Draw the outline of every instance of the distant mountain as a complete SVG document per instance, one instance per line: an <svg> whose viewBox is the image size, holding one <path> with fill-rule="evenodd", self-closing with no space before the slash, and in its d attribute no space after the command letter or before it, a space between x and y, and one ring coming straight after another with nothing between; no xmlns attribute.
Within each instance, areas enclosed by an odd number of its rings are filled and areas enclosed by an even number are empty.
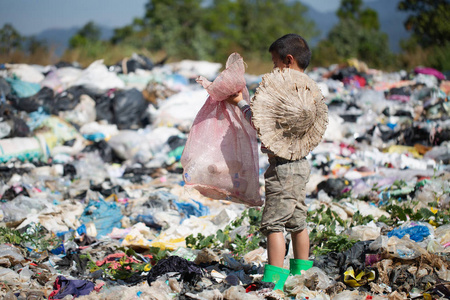
<svg viewBox="0 0 450 300"><path fill-rule="evenodd" d="M406 13L397 10L397 5L400 0L380 0L376 1L365 2L365 6L369 7L377 11L380 24L382 31L388 34L390 47L391 51L398 53L401 49L399 44L401 39L406 39L411 35L405 29L403 24L407 17ZM320 36L311 40L311 45L314 46L322 39L326 38L329 31L338 22L338 18L334 12L323 13L318 11L313 8L308 6L308 17L316 23L316 26L321 32Z"/></svg>
<svg viewBox="0 0 450 300"><path fill-rule="evenodd" d="M68 47L70 38L76 34L82 27L73 27L71 28L53 28L45 30L35 36L38 40L42 40L47 42L49 49L55 49L55 55L61 56ZM104 40L110 39L113 36L114 30L113 28L103 26L99 26L101 33L101 39Z"/></svg>

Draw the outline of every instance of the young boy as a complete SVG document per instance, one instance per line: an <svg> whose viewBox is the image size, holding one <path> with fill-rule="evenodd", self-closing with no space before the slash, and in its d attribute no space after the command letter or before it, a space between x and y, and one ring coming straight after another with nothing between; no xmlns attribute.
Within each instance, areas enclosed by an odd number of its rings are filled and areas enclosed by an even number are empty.
<svg viewBox="0 0 450 300"><path fill-rule="evenodd" d="M307 208L304 201L306 196L305 188L310 176L310 166L305 157L298 160L287 160L277 156L262 144L261 151L268 154L270 164L264 175L266 196L260 231L267 237L268 265L265 265L263 281L276 283L275 289L283 289L284 283L290 273L294 275L299 274L301 270L306 270L312 267L313 262L308 260L309 256L309 237L306 227L306 220ZM269 48L275 68L283 69L288 68L304 72L310 62L311 52L306 42L301 36L294 34L287 34L274 42ZM227 101L238 106L252 126L252 112L249 105L243 99L241 93L229 97ZM290 260L290 271L283 268L286 249L284 235L284 229L291 233L294 258Z"/></svg>

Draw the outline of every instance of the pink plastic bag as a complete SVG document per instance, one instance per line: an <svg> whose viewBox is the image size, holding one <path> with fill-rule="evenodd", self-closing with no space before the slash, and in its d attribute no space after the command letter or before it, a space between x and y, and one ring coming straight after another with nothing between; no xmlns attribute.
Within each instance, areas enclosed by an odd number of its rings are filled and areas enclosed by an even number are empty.
<svg viewBox="0 0 450 300"><path fill-rule="evenodd" d="M206 196L215 199L228 200L254 206L263 205L259 192L259 166L256 133L237 106L230 104L222 100L242 90L245 101L249 102L249 96L244 77L245 69L242 57L236 53L232 53L227 61L226 68L212 83L200 76L197 80L208 92L209 96L197 115L189 134L188 139L181 158L181 163L183 167L183 177L186 184L196 189Z"/></svg>

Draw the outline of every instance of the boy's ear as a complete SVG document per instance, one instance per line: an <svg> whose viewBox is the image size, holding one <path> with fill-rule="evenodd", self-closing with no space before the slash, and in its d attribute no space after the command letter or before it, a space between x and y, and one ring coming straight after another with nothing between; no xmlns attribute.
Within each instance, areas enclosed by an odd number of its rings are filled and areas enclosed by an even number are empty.
<svg viewBox="0 0 450 300"><path fill-rule="evenodd" d="M293 66L294 64L295 66L295 61L294 57L290 54L289 53L286 57L286 63L288 66L289 67Z"/></svg>

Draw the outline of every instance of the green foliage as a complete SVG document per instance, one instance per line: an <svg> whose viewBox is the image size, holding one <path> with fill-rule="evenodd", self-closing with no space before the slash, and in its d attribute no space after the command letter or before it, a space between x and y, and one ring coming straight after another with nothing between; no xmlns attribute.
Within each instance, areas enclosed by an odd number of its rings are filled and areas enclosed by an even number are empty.
<svg viewBox="0 0 450 300"><path fill-rule="evenodd" d="M262 73L270 70L270 56L266 50L274 40L287 33L298 33L309 41L318 34L314 22L306 18L307 7L299 1L279 0L186 0L148 0L142 16L133 20L130 24L114 30L114 34L110 41L100 41L100 30L94 22L89 22L70 39L70 47L61 59L69 61L78 61L85 67L94 60L101 58L107 63L112 64L134 53L142 53L152 58L162 59L168 56L169 61L177 61L181 59L191 59L224 62L229 54L236 51L243 55L249 66L248 72ZM403 54L393 55L389 50L387 35L379 31L380 26L376 11L364 6L364 0L342 0L337 14L340 21L329 33L326 39L320 41L312 52L312 66L328 66L335 63L344 63L350 58L356 58L365 62L371 67L387 70L402 68L407 70L420 65L431 67L443 71L450 69L450 25L448 21L450 12L448 0L401 0L398 9L411 14L404 26L413 32L412 38L402 43ZM5 24L0 30L0 57L3 61L48 64L55 58L42 41L21 36L11 24Z"/></svg>
<svg viewBox="0 0 450 300"><path fill-rule="evenodd" d="M213 246L217 246L219 245L218 241L221 241L214 235L210 235L206 237L203 234L199 233L195 236L192 234L187 237L186 238L186 246L190 248L195 249L212 248Z"/></svg>
<svg viewBox="0 0 450 300"><path fill-rule="evenodd" d="M327 39L325 39L320 41L312 52L311 65L315 67L325 66L329 66L336 63L341 64L344 60L339 54L334 44Z"/></svg>
<svg viewBox="0 0 450 300"><path fill-rule="evenodd" d="M313 251L314 255L317 256L324 255L330 252L343 252L351 248L357 241L355 240L351 240L345 235L332 235L327 237L327 238L322 240L321 244L316 246L315 247Z"/></svg>
<svg viewBox="0 0 450 300"><path fill-rule="evenodd" d="M114 45L121 43L125 43L132 44L136 46L141 47L145 44L145 40L141 39L141 35L134 34L137 32L142 31L145 25L144 20L140 18L134 18L133 23L126 26L114 29L114 33L110 41Z"/></svg>
<svg viewBox="0 0 450 300"><path fill-rule="evenodd" d="M348 236L336 233L337 226L345 226L346 224L338 215L329 208L325 209L323 205L320 209L314 212L309 212L307 220L316 224L313 230L309 234L311 246L313 250L314 255L318 256L334 251L342 252L352 247L356 241L348 239ZM318 227L323 224L325 228Z"/></svg>
<svg viewBox="0 0 450 300"><path fill-rule="evenodd" d="M329 42L334 46L339 57L346 59L354 57L364 61L376 68L380 68L393 62L394 58L389 49L388 39L387 35L373 28L366 28L361 25L359 21L350 18L345 20L341 20L335 27L330 30L328 37Z"/></svg>
<svg viewBox="0 0 450 300"><path fill-rule="evenodd" d="M138 48L132 45L120 43L116 45L112 45L111 43L104 41L98 41L98 42L90 44L84 47L78 47L74 49L67 49L64 53L61 59L67 61L76 61L80 63L84 68L91 64L94 60L99 59L103 59L105 64L114 64L120 61L124 58L129 57L134 53L142 53L153 59L153 55L151 55L144 49ZM156 57L160 59L162 57L157 54Z"/></svg>
<svg viewBox="0 0 450 300"><path fill-rule="evenodd" d="M398 5L398 10L410 13L410 15L405 23L405 29L413 31L413 38L418 41L420 45L424 47L435 46L443 46L450 41L450 22L448 21L450 18L450 2L447 0L401 0Z"/></svg>
<svg viewBox="0 0 450 300"><path fill-rule="evenodd" d="M372 9L368 8L362 9L363 0L341 0L340 6L337 12L337 16L338 16L341 22L350 19L356 22L358 26L362 26L363 28L371 30L371 29L375 30L379 30L380 26L378 19L378 13Z"/></svg>
<svg viewBox="0 0 450 300"><path fill-rule="evenodd" d="M7 243L15 244L34 249L38 251L52 250L52 249L56 248L61 244L62 240L52 234L45 234L45 228L40 224L33 224L24 232L22 232L5 227L0 227L0 244Z"/></svg>
<svg viewBox="0 0 450 300"><path fill-rule="evenodd" d="M413 203L403 203L402 205L392 204L386 206L386 211L391 214L391 218L389 219L378 220L384 222L389 225L393 225L400 221L409 221L407 220L416 221L429 222L436 226L446 225L450 223L450 209L438 209L436 213L427 208L422 207L416 211ZM433 203L431 203L429 207L433 207Z"/></svg>
<svg viewBox="0 0 450 300"><path fill-rule="evenodd" d="M21 50L23 46L24 38L20 34L10 23L6 23L0 30L0 53L8 53L12 52L16 50Z"/></svg>
<svg viewBox="0 0 450 300"><path fill-rule="evenodd" d="M191 59L224 61L231 52L238 51L249 56L271 60L266 50L274 40L289 32L298 32L307 40L318 34L312 21L305 19L306 7L297 1L275 0L263 0L259 1L247 0L214 0L207 3L201 0L149 0L145 7L145 16L141 19L135 19L132 24L116 29L111 41L113 44L130 43L138 47L144 47L152 51L163 51L170 57L178 59L185 58Z"/></svg>
<svg viewBox="0 0 450 300"><path fill-rule="evenodd" d="M113 263L106 263L100 266L98 266L89 253L84 254L79 256L82 259L87 259L87 266L92 274L94 271L102 270L105 276L114 280L125 280L130 278L136 274L145 271L150 266L143 262L127 262L129 257L133 257L137 254L133 249L129 248L118 248L117 250L121 251L126 254L118 260ZM112 265L117 266L112 269Z"/></svg>
<svg viewBox="0 0 450 300"><path fill-rule="evenodd" d="M164 259L168 256L169 252L168 250L163 250L157 247L151 247L150 249L150 253L151 253L153 257L152 258L152 264L156 264L159 260Z"/></svg>
<svg viewBox="0 0 450 300"><path fill-rule="evenodd" d="M36 37L32 36L30 37L29 37L27 42L28 44L28 51L32 54L38 53L39 52L47 52L48 50L48 46L46 42L38 39Z"/></svg>
<svg viewBox="0 0 450 300"><path fill-rule="evenodd" d="M429 66L438 70L450 70L450 40L449 40L442 42L442 45L435 45L428 48L430 52L430 56L427 56L427 60L426 64Z"/></svg>
<svg viewBox="0 0 450 300"><path fill-rule="evenodd" d="M340 20L351 19L357 19L360 12L362 3L362 0L341 0L340 6L337 12L338 13L336 13Z"/></svg>
<svg viewBox="0 0 450 300"><path fill-rule="evenodd" d="M212 39L202 25L203 14L207 12L202 5L202 0L168 0L150 0L146 5L146 10L144 20L144 30L147 34L148 48L155 51L164 50L169 56L176 57L181 57L193 59L208 59L209 54L213 51L212 44Z"/></svg>
<svg viewBox="0 0 450 300"><path fill-rule="evenodd" d="M401 46L404 52L399 55L399 67L406 69L411 69L419 65L431 67L443 71L450 70L450 51L448 51L450 45L450 41L446 41L441 45L420 46L419 38L413 35L410 39L401 41Z"/></svg>
<svg viewBox="0 0 450 300"><path fill-rule="evenodd" d="M371 9L365 9L365 10L361 12L360 19L360 23L363 28L368 29L380 30L380 25L378 19L378 15L376 11Z"/></svg>
<svg viewBox="0 0 450 300"><path fill-rule="evenodd" d="M363 0L342 0L341 5L337 12L339 18L339 22L330 31L326 40L321 41L313 52L312 63L315 65L328 65L332 63L340 63L352 58L356 58L367 63L371 67L380 68L384 69L395 62L396 58L389 50L388 35L378 30L380 26L377 12L369 8L362 9Z"/></svg>
<svg viewBox="0 0 450 300"><path fill-rule="evenodd" d="M450 51L448 51L450 44L450 24L448 21L450 18L450 2L447 0L401 0L398 5L398 10L406 12L410 15L404 24L406 29L412 32L412 36L407 40L400 42L403 52L399 57L400 67L410 69L418 65L422 65L434 68L443 71L450 69Z"/></svg>
<svg viewBox="0 0 450 300"><path fill-rule="evenodd" d="M402 180L395 180L392 185L390 189L392 190L395 189L400 189L407 186L407 185L406 181Z"/></svg>
<svg viewBox="0 0 450 300"><path fill-rule="evenodd" d="M234 50L239 50L260 57L268 57L267 50L271 43L284 34L292 32L301 34L307 40L318 34L316 30L313 22L305 18L306 8L299 1L269 0L254 1L248 0L229 1L221 0L215 0L210 8L210 12L206 18L206 24L215 40L215 48L219 51L222 57Z"/></svg>
<svg viewBox="0 0 450 300"><path fill-rule="evenodd" d="M0 30L0 61L11 63L34 63L44 65L49 64L51 55L47 45L44 41L40 40L33 36L29 37L23 36L10 24L6 22Z"/></svg>
<svg viewBox="0 0 450 300"><path fill-rule="evenodd" d="M99 41L101 35L100 28L93 22L91 21L86 24L69 40L69 44L70 48L74 48L86 46L91 43L95 43Z"/></svg>
<svg viewBox="0 0 450 300"><path fill-rule="evenodd" d="M5 227L0 227L0 243L4 243L19 244L24 240L23 236L19 231L10 229Z"/></svg>
<svg viewBox="0 0 450 300"><path fill-rule="evenodd" d="M229 225L226 226L224 230L218 230L215 235L211 235L206 237L200 233L195 236L192 234L186 238L186 246L193 249L214 248L219 248L231 250L236 256L241 256L250 251L257 249L261 240L261 236L258 229L262 218L262 210L251 208L244 211L241 216L232 221ZM249 228L244 236L237 234L233 241L229 235L231 231L244 225L245 224L249 224Z"/></svg>
<svg viewBox="0 0 450 300"><path fill-rule="evenodd" d="M372 221L376 220L375 219L372 215L364 216L358 211L356 211L356 212L352 217L351 222L348 226L347 224L347 228L351 228L352 226L365 225Z"/></svg>

